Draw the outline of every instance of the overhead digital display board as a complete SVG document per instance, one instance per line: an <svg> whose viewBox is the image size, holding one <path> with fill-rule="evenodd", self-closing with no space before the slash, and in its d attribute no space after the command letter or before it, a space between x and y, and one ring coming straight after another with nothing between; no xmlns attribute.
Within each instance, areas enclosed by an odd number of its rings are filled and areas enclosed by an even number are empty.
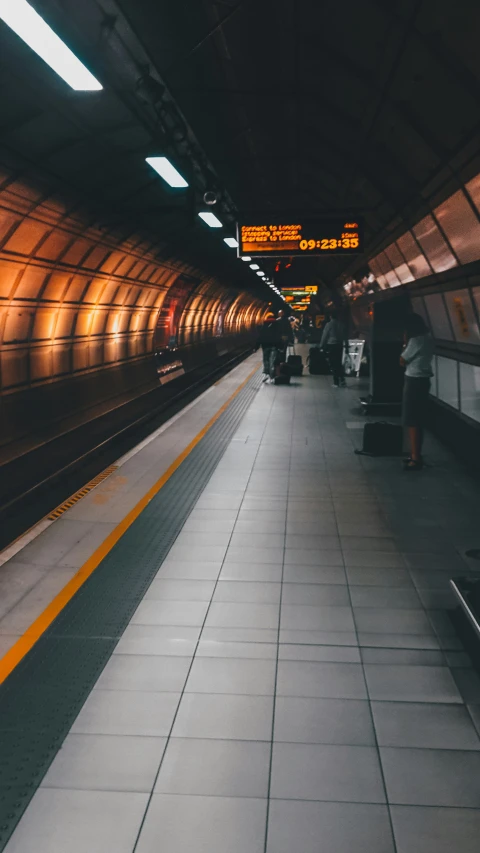
<svg viewBox="0 0 480 853"><path fill-rule="evenodd" d="M285 220L266 218L262 221L240 221L237 227L239 248L238 255L274 257L284 255L311 256L315 255L324 256L331 254L354 254L363 252L363 221L357 217L351 219L344 216L331 216L302 221L297 219Z"/></svg>

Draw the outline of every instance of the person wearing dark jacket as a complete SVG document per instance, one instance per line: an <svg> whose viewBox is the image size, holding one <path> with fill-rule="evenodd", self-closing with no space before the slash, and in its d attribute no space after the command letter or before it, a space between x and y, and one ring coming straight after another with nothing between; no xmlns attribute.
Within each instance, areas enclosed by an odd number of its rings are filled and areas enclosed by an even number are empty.
<svg viewBox="0 0 480 853"><path fill-rule="evenodd" d="M345 324L339 319L337 311L332 311L329 320L325 326L321 337L320 348L325 349L330 367L333 377L333 383L335 387L345 387L344 369L342 360L343 356L343 350L347 335Z"/></svg>
<svg viewBox="0 0 480 853"><path fill-rule="evenodd" d="M293 345L294 341L294 334L291 322L283 309L279 309L275 323L277 327L277 333L279 337L279 342L277 346L277 360L280 362L286 362L287 358L287 351L288 347Z"/></svg>
<svg viewBox="0 0 480 853"><path fill-rule="evenodd" d="M286 351L287 346L293 343L294 339L294 335L291 323L282 308L278 312L276 323L278 327L280 334L284 344L284 348Z"/></svg>
<svg viewBox="0 0 480 853"><path fill-rule="evenodd" d="M263 382L274 379L275 373L275 366L277 359L277 354L282 345L282 338L280 329L278 323L273 314L269 314L265 319L259 331L258 340L258 346L261 346L263 355Z"/></svg>

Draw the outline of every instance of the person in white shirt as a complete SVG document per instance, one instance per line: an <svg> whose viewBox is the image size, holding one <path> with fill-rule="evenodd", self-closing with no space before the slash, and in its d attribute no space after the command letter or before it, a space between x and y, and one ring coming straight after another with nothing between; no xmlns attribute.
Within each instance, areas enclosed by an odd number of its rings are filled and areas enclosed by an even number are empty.
<svg viewBox="0 0 480 853"><path fill-rule="evenodd" d="M405 331L406 339L406 345L401 356L401 364L406 366L405 374L402 413L404 426L408 427L411 451L411 455L405 462L405 468L409 471L419 471L423 466L422 447L432 373L432 363L434 352L434 345L433 340L421 315L411 314L407 319Z"/></svg>

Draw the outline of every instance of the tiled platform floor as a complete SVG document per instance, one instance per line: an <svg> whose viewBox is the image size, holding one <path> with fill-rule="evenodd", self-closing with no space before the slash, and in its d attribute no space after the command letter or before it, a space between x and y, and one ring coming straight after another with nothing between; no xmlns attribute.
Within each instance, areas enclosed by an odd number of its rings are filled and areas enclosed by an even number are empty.
<svg viewBox="0 0 480 853"><path fill-rule="evenodd" d="M327 377L305 377L289 388L262 388L74 725L64 745L6 849L15 853L299 853L478 853L480 841L480 682L452 629L446 610L452 605L447 578L477 569L462 556L465 549L479 544L478 517L480 487L431 439L428 450L433 466L420 474L404 474L398 461L354 456L353 442L360 443L362 419L354 411L358 390L332 390Z"/></svg>

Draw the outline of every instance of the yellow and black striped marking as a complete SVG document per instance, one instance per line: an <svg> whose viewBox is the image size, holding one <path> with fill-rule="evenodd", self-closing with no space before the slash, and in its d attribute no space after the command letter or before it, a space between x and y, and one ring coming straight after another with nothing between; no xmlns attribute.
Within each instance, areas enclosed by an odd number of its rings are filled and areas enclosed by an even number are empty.
<svg viewBox="0 0 480 853"><path fill-rule="evenodd" d="M86 485L62 504L54 510L51 513L48 517L49 520L55 520L59 517L76 503L84 497L110 475L119 468L115 465L111 465L99 474Z"/></svg>

